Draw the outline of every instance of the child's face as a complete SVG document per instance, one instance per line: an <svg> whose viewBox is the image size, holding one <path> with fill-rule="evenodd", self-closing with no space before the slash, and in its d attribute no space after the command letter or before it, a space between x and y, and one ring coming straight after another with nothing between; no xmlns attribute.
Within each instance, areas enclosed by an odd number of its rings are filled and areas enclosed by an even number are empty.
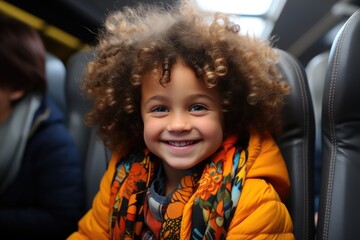
<svg viewBox="0 0 360 240"><path fill-rule="evenodd" d="M172 172L177 173L181 170L189 169L205 159L213 153L221 146L223 139L223 115L221 109L221 102L220 95L216 87L211 89L207 88L203 80L197 79L192 69L184 65L182 61L178 60L171 70L171 81L163 86L160 85L158 78L153 76L152 73L148 73L143 80L142 91L141 109L144 126L144 139L149 150L163 160L165 169L168 174Z"/></svg>

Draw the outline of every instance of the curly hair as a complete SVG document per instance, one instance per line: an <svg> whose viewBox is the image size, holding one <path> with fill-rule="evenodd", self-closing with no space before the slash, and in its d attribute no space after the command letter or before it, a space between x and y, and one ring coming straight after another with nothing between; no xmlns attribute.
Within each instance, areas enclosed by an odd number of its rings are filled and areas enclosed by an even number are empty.
<svg viewBox="0 0 360 240"><path fill-rule="evenodd" d="M162 85L170 81L170 70L177 58L181 58L195 73L198 78L203 80L209 88L218 86L221 92L222 106L225 121L224 134L240 134L252 130L260 132L278 133L281 129L281 108L284 96L290 92L290 86L283 80L277 65L278 56L271 43L260 40L253 36L239 34L240 26L232 23L226 15L219 13L206 13L198 11L189 1L180 1L176 6L164 7L139 4L135 7L129 7L113 12L108 16L99 38L98 44L95 48L95 58L88 64L84 79L84 90L93 102L93 108L88 114L86 120L90 126L97 126L99 135L109 149L114 151L121 149L130 151L145 147L143 136L143 125L140 106L142 77L146 73L161 68L162 72L159 81Z"/></svg>

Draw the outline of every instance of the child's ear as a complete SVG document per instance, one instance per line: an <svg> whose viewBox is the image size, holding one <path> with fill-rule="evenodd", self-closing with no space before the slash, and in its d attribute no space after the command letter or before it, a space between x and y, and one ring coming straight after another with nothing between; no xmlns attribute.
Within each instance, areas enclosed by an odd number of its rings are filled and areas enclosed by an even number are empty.
<svg viewBox="0 0 360 240"><path fill-rule="evenodd" d="M11 101L15 101L20 99L24 96L25 92L24 90L13 90L9 95L10 102Z"/></svg>

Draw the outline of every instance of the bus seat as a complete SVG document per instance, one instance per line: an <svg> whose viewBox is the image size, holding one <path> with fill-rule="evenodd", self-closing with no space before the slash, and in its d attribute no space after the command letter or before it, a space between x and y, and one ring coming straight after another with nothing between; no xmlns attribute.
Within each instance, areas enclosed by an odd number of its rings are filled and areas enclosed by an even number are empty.
<svg viewBox="0 0 360 240"><path fill-rule="evenodd" d="M318 217L317 234L317 239L338 240L356 239L359 235L360 197L360 103L360 27L360 9L349 18L338 33L331 47L329 58L329 66L326 75L324 86L322 113L322 174Z"/></svg>
<svg viewBox="0 0 360 240"><path fill-rule="evenodd" d="M47 83L48 85L47 90L50 97L54 102L59 109L65 114L67 109L66 105L65 88L66 69L64 64L59 58L54 55L50 53L46 53L45 60L45 67Z"/></svg>
<svg viewBox="0 0 360 240"><path fill-rule="evenodd" d="M306 66L306 70L312 101L314 110L315 124L315 145L314 168L314 210L316 213L318 209L321 175L321 118L322 106L323 90L325 79L326 72L328 67L329 51L321 53L312 58Z"/></svg>
<svg viewBox="0 0 360 240"><path fill-rule="evenodd" d="M86 65L92 56L92 51L88 50L83 50L76 53L70 57L66 64L67 73L66 78L66 93L68 108L68 127L71 134L72 134L79 149L84 166L84 171L86 187L86 207L88 210L91 206L93 198L98 191L101 178L107 167L109 155L103 144L97 139L96 130L89 127L85 124L84 119L86 113L90 110L91 104L89 100L84 96L80 88L81 83Z"/></svg>
<svg viewBox="0 0 360 240"><path fill-rule="evenodd" d="M84 95L81 89L81 83L85 66L87 62L91 56L89 52L85 51L79 51L70 57L66 64L67 73L66 78L66 97L68 101L68 113L67 118L68 126L75 139L78 144L79 150L83 160L85 159L88 143L83 139L89 139L90 135L91 129L86 126L84 122L84 117L90 109L91 105Z"/></svg>
<svg viewBox="0 0 360 240"><path fill-rule="evenodd" d="M316 156L319 156L321 147L320 143L321 135L321 117L322 105L323 89L325 78L326 73L328 66L329 51L327 51L317 55L309 61L306 67L306 72L310 91L314 110L315 123L316 127L316 152L317 152Z"/></svg>
<svg viewBox="0 0 360 240"><path fill-rule="evenodd" d="M292 90L291 94L286 97L283 109L284 128L282 133L278 136L274 136L279 146L287 166L291 183L290 195L287 200L286 204L293 221L295 238L300 239L309 240L314 239L314 222L313 199L313 167L314 153L315 127L312 102L308 85L307 78L304 67L297 59L287 52L279 49L280 58L279 67L282 71L285 79L290 85Z"/></svg>

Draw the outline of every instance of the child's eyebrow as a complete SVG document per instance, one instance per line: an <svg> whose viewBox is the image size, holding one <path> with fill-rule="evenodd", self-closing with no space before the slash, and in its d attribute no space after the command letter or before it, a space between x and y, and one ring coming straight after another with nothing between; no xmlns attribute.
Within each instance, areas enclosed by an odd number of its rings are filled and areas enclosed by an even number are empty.
<svg viewBox="0 0 360 240"><path fill-rule="evenodd" d="M194 100L204 98L208 99L214 102L216 102L219 100L215 99L209 95L207 94L193 94L195 95L190 95L189 98L190 100Z"/></svg>
<svg viewBox="0 0 360 240"><path fill-rule="evenodd" d="M166 96L159 95L156 95L152 96L145 101L144 104L146 104L152 101L164 101L168 99Z"/></svg>
<svg viewBox="0 0 360 240"><path fill-rule="evenodd" d="M217 102L218 100L206 94L192 94L194 95L189 95L187 98L187 100L193 101L199 99L207 99L213 102ZM145 101L144 104L146 104L152 101L167 101L172 98L170 96L170 98L166 96L160 95L156 95L152 96Z"/></svg>

